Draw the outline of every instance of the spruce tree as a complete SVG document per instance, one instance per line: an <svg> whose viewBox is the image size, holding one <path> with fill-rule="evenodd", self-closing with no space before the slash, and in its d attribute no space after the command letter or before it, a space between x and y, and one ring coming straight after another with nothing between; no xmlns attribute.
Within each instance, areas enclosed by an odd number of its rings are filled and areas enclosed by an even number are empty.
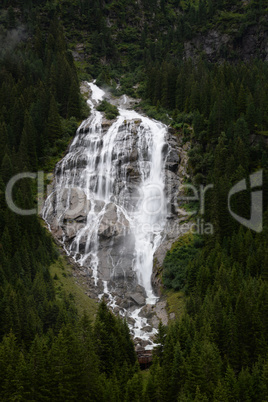
<svg viewBox="0 0 268 402"><path fill-rule="evenodd" d="M62 130L59 113L58 112L58 108L54 96L51 97L51 98L48 117L47 128L47 134L49 142L53 145L55 141L56 140L62 137Z"/></svg>

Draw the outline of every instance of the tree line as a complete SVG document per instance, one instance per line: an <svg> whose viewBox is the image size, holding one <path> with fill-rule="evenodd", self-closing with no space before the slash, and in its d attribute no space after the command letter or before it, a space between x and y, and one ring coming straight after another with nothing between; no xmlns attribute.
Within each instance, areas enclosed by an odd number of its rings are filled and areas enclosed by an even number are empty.
<svg viewBox="0 0 268 402"><path fill-rule="evenodd" d="M49 270L50 264L58 258L58 252L52 240L37 215L25 216L17 215L8 208L5 198L5 187L12 176L23 171L35 171L39 168L49 168L54 158L59 158L75 132L79 119L83 118L84 105L79 93L79 83L72 55L68 50L59 17L54 16L47 28L41 30L39 26L27 32L28 38L20 40L15 45L15 50L8 47L2 50L0 62L0 97L1 101L0 118L0 187L0 388L0 399L5 401L18 400L26 401L117 400L131 390L132 379L138 377L139 367L127 324L110 312L104 302L100 303L97 315L93 325L86 314L80 318L71 294L57 292ZM16 205L23 209L33 209L37 201L36 186L32 180L23 179L14 186L13 199ZM7 12L6 28L8 33L13 20Z"/></svg>
<svg viewBox="0 0 268 402"><path fill-rule="evenodd" d="M0 60L0 234L0 395L3 400L28 400L193 401L266 401L268 392L267 347L268 334L267 317L268 310L267 287L267 110L267 63L262 61L211 64L202 59L191 61L182 60L182 41L191 34L186 26L197 29L201 21L210 21L209 7L228 12L239 3L221 0L214 2L168 2L142 1L147 16L155 9L155 17L138 31L130 22L133 2L66 1L61 3L42 1L37 2L5 1L1 22L2 34L7 35L22 21L27 27L27 35L19 39L13 48L7 46L2 50ZM167 255L163 264L163 280L165 287L184 294L185 310L181 317L167 327L160 324L153 365L146 377L142 375L137 365L134 349L126 323L113 316L102 301L94 324L85 316L79 318L71 294L58 297L48 267L58 256L50 237L36 216L18 216L7 208L4 195L5 187L11 176L19 172L51 167L65 149L84 113L84 105L79 95L79 83L75 65L65 39L78 41L85 34L76 27L83 20L82 28L88 27L88 50L92 55L83 74L97 73L108 82L123 72L122 82L131 93L134 80L139 78L140 92L155 115L164 115L184 142L190 141L189 164L190 181L196 185L214 183L214 189L206 199L205 220L213 224L214 235L200 237L190 236L176 243ZM229 190L234 184L261 169L264 174L264 208L262 233L256 233L239 225L229 214L226 202ZM36 204L36 188L32 181L22 180L14 188L14 201L22 208L33 208ZM232 209L241 215L250 218L250 194L246 190L233 200ZM262 16L264 4L253 1L248 4L247 23ZM113 16L121 14L118 45L111 40L118 27L106 26L106 16ZM158 41L154 37L152 26L159 26ZM175 7L179 9L180 19L172 12ZM76 26L73 33L72 17Z"/></svg>

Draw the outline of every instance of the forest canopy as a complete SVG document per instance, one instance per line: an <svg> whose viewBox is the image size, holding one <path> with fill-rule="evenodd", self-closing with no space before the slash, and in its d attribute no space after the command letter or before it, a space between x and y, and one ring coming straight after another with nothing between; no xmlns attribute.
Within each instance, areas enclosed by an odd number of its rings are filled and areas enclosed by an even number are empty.
<svg viewBox="0 0 268 402"><path fill-rule="evenodd" d="M0 8L0 29L1 45L0 58L0 399L7 401L66 401L70 400L93 401L266 401L268 393L268 243L267 173L268 169L268 67L263 43L267 42L267 9L265 1L212 0L178 1L85 0L39 1L4 0ZM104 301L100 302L94 322L85 314L79 314L71 294L57 290L49 268L59 257L58 249L37 215L19 217L6 206L5 187L11 177L19 172L43 170L49 173L65 151L80 122L89 112L79 91L80 81L94 79L100 84L108 85L113 94L125 93L142 99L140 106L150 116L168 123L183 143L190 143L188 170L189 182L197 186L213 184L215 188L207 200L204 219L213 224L213 235L187 238L175 243L165 258L161 271L164 291L183 294L184 307L175 320L166 327L160 323L152 367L144 376L140 371L127 324L110 312ZM228 212L226 201L230 187L261 169L263 173L263 229L259 234L238 224ZM22 180L15 186L13 195L18 207L31 209L37 205L37 189L32 180ZM233 210L249 219L249 190L233 200ZM109 118L115 118L118 111L107 102L100 105ZM211 53L207 51L207 41L214 34ZM248 52L249 36L254 43Z"/></svg>

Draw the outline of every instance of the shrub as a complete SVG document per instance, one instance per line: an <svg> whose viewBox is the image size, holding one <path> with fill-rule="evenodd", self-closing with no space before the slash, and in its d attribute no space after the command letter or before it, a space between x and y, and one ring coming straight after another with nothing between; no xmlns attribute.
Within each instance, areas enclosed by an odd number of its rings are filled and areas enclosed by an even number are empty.
<svg viewBox="0 0 268 402"><path fill-rule="evenodd" d="M105 100L103 100L97 108L97 110L105 113L105 117L110 120L115 119L119 114L117 107L111 104Z"/></svg>
<svg viewBox="0 0 268 402"><path fill-rule="evenodd" d="M187 277L187 268L190 261L198 254L199 250L202 246L202 240L197 236L193 236L185 235L176 242L173 245L170 251L168 251L164 260L163 265L163 282L166 287L171 288L177 291L185 288Z"/></svg>

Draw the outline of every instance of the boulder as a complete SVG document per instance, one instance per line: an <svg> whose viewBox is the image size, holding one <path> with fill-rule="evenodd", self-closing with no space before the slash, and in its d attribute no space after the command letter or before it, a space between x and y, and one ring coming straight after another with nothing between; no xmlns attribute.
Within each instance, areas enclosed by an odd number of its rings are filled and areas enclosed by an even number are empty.
<svg viewBox="0 0 268 402"><path fill-rule="evenodd" d="M154 315L154 305L145 305L141 310L139 315L148 319L153 317Z"/></svg>
<svg viewBox="0 0 268 402"><path fill-rule="evenodd" d="M130 153L128 160L129 158L129 162L132 162L130 163L137 161L138 159L138 151L136 148L132 150L131 155Z"/></svg>
<svg viewBox="0 0 268 402"><path fill-rule="evenodd" d="M115 120L109 120L103 117L101 127L102 125L102 130L104 131L108 131L108 130L111 126L114 121Z"/></svg>
<svg viewBox="0 0 268 402"><path fill-rule="evenodd" d="M126 299L127 298L123 299L123 300L120 306L124 308L124 309L128 309L136 304L134 302L133 300Z"/></svg>
<svg viewBox="0 0 268 402"><path fill-rule="evenodd" d="M152 289L153 287L154 293L158 296L162 295L161 294L162 288L162 268L157 257L155 255L153 265L153 269L151 279ZM163 259L164 259L164 255L162 254Z"/></svg>
<svg viewBox="0 0 268 402"><path fill-rule="evenodd" d="M172 163L172 164L176 163L179 164L180 162L180 156L178 150L178 149L171 148L171 149L168 154L167 157L166 162L168 163Z"/></svg>
<svg viewBox="0 0 268 402"><path fill-rule="evenodd" d="M138 343L135 347L135 351L138 352L143 352L144 351L144 347L143 347L139 344Z"/></svg>
<svg viewBox="0 0 268 402"><path fill-rule="evenodd" d="M63 193L62 200L63 205L66 205L67 209L64 214L64 219L74 219L84 217L87 215L91 207L91 204L89 200L87 200L85 193L81 189L77 188L72 188L71 190L67 190Z"/></svg>
<svg viewBox="0 0 268 402"><path fill-rule="evenodd" d="M177 172L179 164L179 162L166 162L165 167L166 169L171 171L175 173Z"/></svg>
<svg viewBox="0 0 268 402"><path fill-rule="evenodd" d="M148 325L144 327L143 326L142 331L148 332L152 332L152 327Z"/></svg>
<svg viewBox="0 0 268 402"><path fill-rule="evenodd" d="M145 304L145 298L142 294L138 293L135 293L130 295L130 299L132 299L136 304L141 306Z"/></svg>
<svg viewBox="0 0 268 402"><path fill-rule="evenodd" d="M135 320L131 317L127 317L127 320L128 324L132 325L132 327L135 323Z"/></svg>
<svg viewBox="0 0 268 402"><path fill-rule="evenodd" d="M98 213L99 212L102 210L105 205L105 202L101 200L95 200L94 203L94 212Z"/></svg>
<svg viewBox="0 0 268 402"><path fill-rule="evenodd" d="M98 236L102 238L110 238L116 236L122 236L125 232L125 230L129 227L129 223L122 212L118 210L117 206L113 203L109 203L106 207L105 212L102 217L98 229Z"/></svg>
<svg viewBox="0 0 268 402"><path fill-rule="evenodd" d="M134 164L129 164L126 169L126 173L128 177L129 177L133 180L135 177L136 179L140 177L140 175L139 171L136 166L132 165Z"/></svg>
<svg viewBox="0 0 268 402"><path fill-rule="evenodd" d="M141 343L142 348L144 349L149 345L151 345L151 341L147 340L142 340Z"/></svg>

